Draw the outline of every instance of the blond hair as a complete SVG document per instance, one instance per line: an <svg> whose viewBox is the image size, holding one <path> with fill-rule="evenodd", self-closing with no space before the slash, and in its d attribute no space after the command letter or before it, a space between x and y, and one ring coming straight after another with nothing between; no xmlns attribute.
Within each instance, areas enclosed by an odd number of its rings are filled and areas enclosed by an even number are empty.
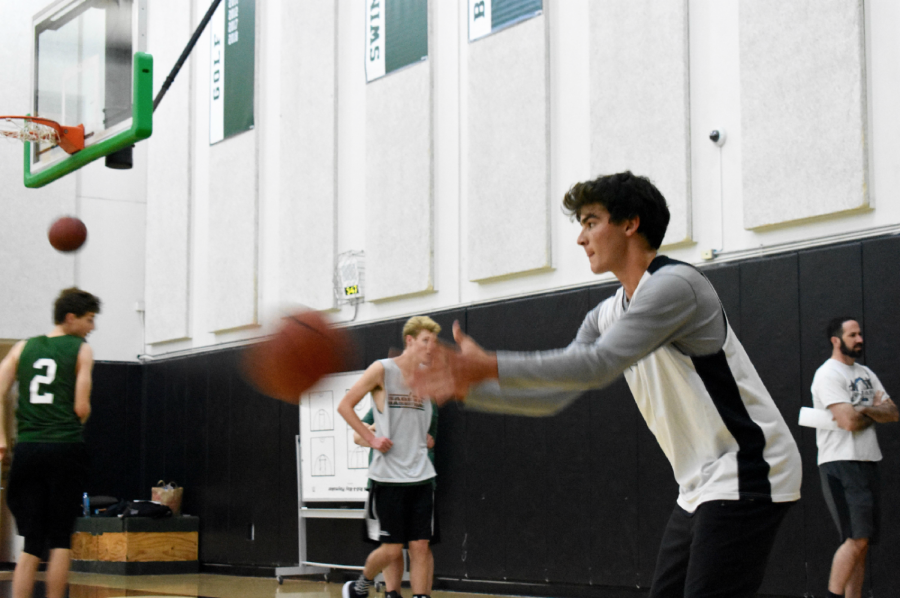
<svg viewBox="0 0 900 598"><path fill-rule="evenodd" d="M407 336L411 336L415 338L424 330L428 330L437 336L441 330L441 326L429 317L427 316L414 316L407 321L404 325L402 333L402 338L405 340Z"/></svg>

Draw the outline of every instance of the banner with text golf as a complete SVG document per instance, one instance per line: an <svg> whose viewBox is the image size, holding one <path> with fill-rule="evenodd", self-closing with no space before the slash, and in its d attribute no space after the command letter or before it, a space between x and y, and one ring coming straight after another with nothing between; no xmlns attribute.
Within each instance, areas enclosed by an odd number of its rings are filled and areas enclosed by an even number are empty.
<svg viewBox="0 0 900 598"><path fill-rule="evenodd" d="M254 128L255 39L255 0L223 0L210 20L210 145L237 134Z"/></svg>

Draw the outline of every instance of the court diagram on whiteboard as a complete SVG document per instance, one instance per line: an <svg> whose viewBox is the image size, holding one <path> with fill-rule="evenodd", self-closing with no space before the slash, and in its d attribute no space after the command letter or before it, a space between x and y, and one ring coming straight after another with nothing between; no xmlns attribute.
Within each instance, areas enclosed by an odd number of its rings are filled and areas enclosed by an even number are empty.
<svg viewBox="0 0 900 598"><path fill-rule="evenodd" d="M301 395L299 419L301 461L299 465L303 502L328 501L365 501L367 495L366 486L369 448L353 444L353 430L336 410L340 402L364 371L352 371L323 377L315 386ZM358 417L363 418L371 406L371 398L368 394L356 405L354 410Z"/></svg>
<svg viewBox="0 0 900 598"><path fill-rule="evenodd" d="M371 448L358 445L354 442L354 430L347 424L347 468L353 470L368 470L370 449ZM367 394L361 401L354 406L354 410L359 418L363 419L372 405L371 398L371 394Z"/></svg>
<svg viewBox="0 0 900 598"><path fill-rule="evenodd" d="M370 448L355 444L352 439L352 429L348 435L350 438L348 449L348 469L368 469Z"/></svg>
<svg viewBox="0 0 900 598"><path fill-rule="evenodd" d="M335 476L335 444L333 436L312 438L310 443L311 455L311 470L310 472L313 477L331 477Z"/></svg>
<svg viewBox="0 0 900 598"><path fill-rule="evenodd" d="M312 432L334 430L335 408L333 391L328 390L317 392L311 392L309 396L310 406L310 428ZM333 449L332 451L332 464L333 462Z"/></svg>

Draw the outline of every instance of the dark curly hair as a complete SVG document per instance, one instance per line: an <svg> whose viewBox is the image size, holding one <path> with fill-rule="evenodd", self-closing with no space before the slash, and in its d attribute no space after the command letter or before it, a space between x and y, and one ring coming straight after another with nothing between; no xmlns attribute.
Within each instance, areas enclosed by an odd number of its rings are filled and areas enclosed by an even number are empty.
<svg viewBox="0 0 900 598"><path fill-rule="evenodd" d="M54 304L54 323L58 325L64 323L67 313L72 313L77 317L81 317L88 313L100 314L100 299L88 292L75 287L63 289Z"/></svg>
<svg viewBox="0 0 900 598"><path fill-rule="evenodd" d="M615 174L602 175L590 181L575 183L565 195L563 201L563 209L569 216L578 218L582 209L587 205L600 204L610 213L610 222L617 224L636 216L640 218L638 232L644 236L652 249L658 249L662 243L670 218L670 214L664 197L648 178L627 171Z"/></svg>

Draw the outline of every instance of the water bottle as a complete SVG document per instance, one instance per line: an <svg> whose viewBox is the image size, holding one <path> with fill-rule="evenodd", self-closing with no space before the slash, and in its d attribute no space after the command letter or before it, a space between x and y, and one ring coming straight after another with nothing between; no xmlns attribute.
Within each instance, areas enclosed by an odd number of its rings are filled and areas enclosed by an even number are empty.
<svg viewBox="0 0 900 598"><path fill-rule="evenodd" d="M84 491L83 496L83 517L90 517L90 505L88 493Z"/></svg>

